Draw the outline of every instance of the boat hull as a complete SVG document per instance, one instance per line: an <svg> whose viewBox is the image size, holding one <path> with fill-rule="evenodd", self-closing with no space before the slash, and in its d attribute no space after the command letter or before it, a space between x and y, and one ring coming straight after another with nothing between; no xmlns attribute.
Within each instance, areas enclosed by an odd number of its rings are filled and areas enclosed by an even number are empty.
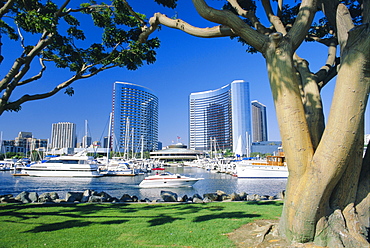
<svg viewBox="0 0 370 248"><path fill-rule="evenodd" d="M144 179L139 185L140 187L145 188L149 188L176 187L192 187L195 183L199 181L198 179L185 179L181 180L169 179L164 179L148 180Z"/></svg>
<svg viewBox="0 0 370 248"><path fill-rule="evenodd" d="M238 178L287 178L289 174L286 166L281 166L261 165L245 165L243 166L238 166L237 169L237 173L236 173Z"/></svg>
<svg viewBox="0 0 370 248"><path fill-rule="evenodd" d="M40 168L42 167L40 166L36 167L33 167L23 168L21 172L22 174L26 174L30 176L41 177L101 177L102 175L98 172L97 168L88 166L73 167L63 166L48 166L44 168Z"/></svg>

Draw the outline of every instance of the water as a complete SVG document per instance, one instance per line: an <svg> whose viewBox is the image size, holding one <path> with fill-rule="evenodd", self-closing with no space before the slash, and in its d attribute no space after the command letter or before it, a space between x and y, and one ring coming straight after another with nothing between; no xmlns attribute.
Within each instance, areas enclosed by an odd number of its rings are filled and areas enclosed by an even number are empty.
<svg viewBox="0 0 370 248"><path fill-rule="evenodd" d="M218 190L221 190L228 194L245 192L248 194L268 195L273 196L286 188L286 179L273 179L269 178L263 179L255 179L237 178L227 174L219 173L212 173L200 168L190 167L173 167L165 169L174 173L179 173L187 176L204 178L204 180L198 181L193 187L187 188L139 188L138 185L146 175L140 175L132 177L128 176L89 178L72 178L42 177L14 176L8 171L0 171L0 195L11 194L15 196L23 191L34 192L41 194L47 192L57 192L60 198L65 198L66 192L80 192L89 189L97 191L103 191L114 197L120 198L124 194L134 195L141 199L149 198L150 200L159 199L161 190L168 190L176 193L181 197L185 195L190 196L197 194L201 196L206 193L214 193Z"/></svg>

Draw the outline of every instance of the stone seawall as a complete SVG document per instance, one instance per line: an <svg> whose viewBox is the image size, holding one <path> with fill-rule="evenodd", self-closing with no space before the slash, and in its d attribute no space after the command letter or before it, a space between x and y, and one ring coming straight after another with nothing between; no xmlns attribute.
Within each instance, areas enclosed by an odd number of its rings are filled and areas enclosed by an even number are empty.
<svg viewBox="0 0 370 248"><path fill-rule="evenodd" d="M274 200L283 200L285 195L285 191L280 192L278 195L273 196L241 193L226 194L225 192L219 190L214 193L207 193L202 196L198 194L191 196L185 195L181 197L174 192L162 190L158 199L151 200L147 198L143 199L138 199L138 197L127 194L123 194L120 198L114 197L103 191L99 192L92 190L86 190L82 192L67 192L65 199L60 199L58 194L54 192L39 194L35 192L30 192L24 191L14 197L12 194L4 195L0 195L0 203L128 203L141 202L143 203L160 202L204 203L218 201L251 201Z"/></svg>

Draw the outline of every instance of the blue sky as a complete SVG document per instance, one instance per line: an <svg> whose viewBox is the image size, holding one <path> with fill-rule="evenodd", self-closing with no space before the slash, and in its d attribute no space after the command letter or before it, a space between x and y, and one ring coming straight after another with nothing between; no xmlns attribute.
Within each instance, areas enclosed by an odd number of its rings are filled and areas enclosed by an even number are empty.
<svg viewBox="0 0 370 248"><path fill-rule="evenodd" d="M161 46L157 51L157 60L155 64L146 65L135 71L131 71L121 68L105 71L92 78L79 81L73 84L75 94L71 97L60 92L53 97L24 104L20 112L7 112L0 116L0 130L3 134L3 139L14 139L20 131L32 132L35 138L49 139L52 123L63 122L72 122L77 124L77 134L80 141L85 132L85 120L88 120L88 132L94 141L101 140L107 133L109 114L112 107L112 90L114 81L128 82L148 87L156 93L159 99L159 139L165 146L177 141L176 137L181 137L180 142L188 144L188 100L190 93L219 88L236 80L241 79L250 82L250 100L257 100L267 106L268 132L269 140L280 140L272 97L268 82L265 61L260 54L247 54L244 47L236 41L228 38L202 39L185 34L178 30L163 27L159 32L153 34L161 39ZM175 15L195 26L205 27L214 25L199 17L190 1L180 1L177 10L166 9L154 4L152 0L143 1L131 1L135 10L151 16L156 12L161 12L171 16ZM60 82L70 74L67 70L59 70L49 66L50 71L36 84L22 87L14 94L19 96L25 93L38 93L50 90L53 82ZM300 56L308 60L312 71L316 71L324 64L326 57L326 48L317 44L307 43L302 45L298 52ZM9 58L20 53L14 45L4 38L2 52L5 59ZM334 87L334 81L323 89L324 104L325 112L329 112L331 97ZM0 76L2 77L11 64L4 60L0 67ZM213 6L220 6L223 1L209 1ZM370 124L367 120L366 127L366 133L370 133ZM370 120L369 110L365 119Z"/></svg>

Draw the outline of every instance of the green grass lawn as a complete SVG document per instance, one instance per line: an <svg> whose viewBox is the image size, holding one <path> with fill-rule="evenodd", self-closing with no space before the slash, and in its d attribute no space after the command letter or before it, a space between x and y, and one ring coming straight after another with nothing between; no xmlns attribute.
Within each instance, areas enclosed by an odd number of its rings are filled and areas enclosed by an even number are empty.
<svg viewBox="0 0 370 248"><path fill-rule="evenodd" d="M0 204L0 247L90 247L213 247L234 247L233 242L227 238L226 234L243 225L257 219L275 219L279 217L282 210L282 202L269 201L265 202L224 202L200 204L100 204L61 204L49 205L27 204Z"/></svg>

